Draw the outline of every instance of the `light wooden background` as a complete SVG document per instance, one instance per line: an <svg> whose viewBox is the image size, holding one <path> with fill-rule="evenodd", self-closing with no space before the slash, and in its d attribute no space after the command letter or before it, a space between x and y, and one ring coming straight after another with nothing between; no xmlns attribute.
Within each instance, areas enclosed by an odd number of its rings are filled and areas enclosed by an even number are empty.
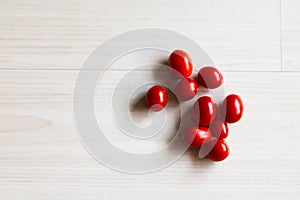
<svg viewBox="0 0 300 200"><path fill-rule="evenodd" d="M115 1L93 0L82 1L76 0L29 0L25 1L9 0L0 0L0 199L172 199L296 199L300 194L300 72L300 0L197 0L151 0L119 0ZM207 160L199 161L195 158L195 152L188 152L172 166L158 172L144 175L130 175L117 172L103 166L96 161L84 150L77 137L73 121L72 104L73 88L79 68L90 52L102 42L121 32L144 27L166 28L180 32L199 42L224 73L227 93L240 93L245 100L246 112L242 121L232 126L229 140L232 152L229 158L221 163L213 163Z"/></svg>

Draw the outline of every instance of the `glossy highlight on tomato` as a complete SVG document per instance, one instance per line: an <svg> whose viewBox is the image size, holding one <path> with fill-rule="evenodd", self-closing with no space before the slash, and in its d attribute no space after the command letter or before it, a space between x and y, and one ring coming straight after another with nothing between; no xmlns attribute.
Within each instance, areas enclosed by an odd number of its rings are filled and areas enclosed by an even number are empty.
<svg viewBox="0 0 300 200"><path fill-rule="evenodd" d="M181 101L185 101L191 99L197 94L198 90L198 85L196 81L194 79L190 78L183 78L176 84L175 89L175 94L177 98Z"/></svg>
<svg viewBox="0 0 300 200"><path fill-rule="evenodd" d="M223 140L212 140L207 144L207 148L212 150L207 154L207 158L211 159L210 160L218 162L223 160L227 158L230 152L230 150L228 144Z"/></svg>
<svg viewBox="0 0 300 200"><path fill-rule="evenodd" d="M213 100L212 98L207 96L202 96L204 97L201 97L195 102L193 106L192 111L193 118L195 122L196 123L201 126L206 126L207 128L216 117L217 111L217 105Z"/></svg>
<svg viewBox="0 0 300 200"><path fill-rule="evenodd" d="M225 116L225 121L229 123L234 123L240 120L243 115L244 109L244 105L242 100L241 97L235 94L231 94L226 97L223 103L223 113Z"/></svg>
<svg viewBox="0 0 300 200"><path fill-rule="evenodd" d="M152 110L157 112L162 110L166 105L168 101L168 96L166 91L163 87L156 85L152 87L148 90L148 91L145 98L146 102L146 106Z"/></svg>
<svg viewBox="0 0 300 200"><path fill-rule="evenodd" d="M217 119L211 124L210 128L212 133L212 136L218 139L224 139L228 137L229 130L228 125L226 122L219 119Z"/></svg>
<svg viewBox="0 0 300 200"><path fill-rule="evenodd" d="M224 81L222 73L216 68L214 67L208 66L200 69L198 73L198 81L200 86L210 89L214 89L217 88L222 85Z"/></svg>
<svg viewBox="0 0 300 200"><path fill-rule="evenodd" d="M195 126L195 127L188 128L183 134L183 139L186 145L190 147L191 148L198 148L202 146L204 144L210 141L210 140L212 136L211 132L208 128L204 127L199 127Z"/></svg>
<svg viewBox="0 0 300 200"><path fill-rule="evenodd" d="M189 55L185 51L181 50L174 50L170 55L168 60L169 66L178 72L184 77L188 77L192 74L193 68L192 60L191 59ZM175 75L178 79L180 76L180 75L176 73L177 74L173 73L173 75Z"/></svg>

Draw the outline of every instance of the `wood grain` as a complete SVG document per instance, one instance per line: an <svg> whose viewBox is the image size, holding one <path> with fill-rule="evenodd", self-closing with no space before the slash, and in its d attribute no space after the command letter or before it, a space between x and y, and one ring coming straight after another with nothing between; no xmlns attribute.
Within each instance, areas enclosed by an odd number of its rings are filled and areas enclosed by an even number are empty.
<svg viewBox="0 0 300 200"><path fill-rule="evenodd" d="M286 1L282 1L282 10L283 42L283 54L284 70L287 71L300 71L300 64L299 60L300 48L300 36L299 32L300 12L300 2L295 0L284 0Z"/></svg>
<svg viewBox="0 0 300 200"><path fill-rule="evenodd" d="M23 1L13 0L9 1L1 0L0 5L0 199L188 199L296 199L300 194L300 139L299 135L300 99L299 58L299 41L297 25L300 16L298 0L249 0L239 1L235 0L141 1L99 1L95 0L81 1L76 0L50 1L33 0ZM74 85L81 65L91 51L104 41L121 32L144 27L166 28L183 33L198 42L224 73L226 80L226 93L238 93L243 97L246 107L245 117L238 124L230 126L230 136L228 140L232 151L229 158L221 163L213 163L207 160L198 160L196 151L188 151L172 166L151 174L133 175L117 172L98 163L83 147L77 135L73 117L73 101ZM155 140L134 145L131 140L111 134L110 139L113 143L130 150L139 152L146 144L149 149L165 143L166 136L159 137ZM96 96L96 100L101 104L107 101L114 82L127 72L125 67L108 72L102 96ZM115 130L114 126L107 124L108 130Z"/></svg>
<svg viewBox="0 0 300 200"><path fill-rule="evenodd" d="M129 175L113 171L96 162L82 147L75 132L71 105L72 101L73 86L76 76L76 71L47 70L32 71L22 70L2 70L1 77L2 82L0 90L6 92L0 99L0 113L1 117L10 116L17 118L28 116L37 120L30 129L24 130L0 131L0 163L1 199L27 199L38 198L61 199L96 199L100 198L113 199L121 197L125 199L142 198L146 199L175 197L179 199L199 199L199 196L210 197L214 199L223 198L229 199L242 196L246 199L260 198L271 199L293 199L300 191L300 178L298 170L300 166L299 148L300 142L298 131L300 127L298 122L300 110L299 103L300 97L297 92L300 88L298 73L263 72L225 72L227 93L235 92L240 94L245 99L246 109L246 114L242 121L236 125L231 126L231 134L229 140L232 152L228 160L222 163L212 163L206 160L199 161L196 157L196 152L189 151L178 161L170 167L155 173L143 175ZM48 126L42 127L35 126L42 120L50 122ZM117 78L121 72L111 72L111 78ZM137 144L134 148L138 149L142 147ZM115 137L115 142L120 142ZM105 87L111 87L108 83Z"/></svg>
<svg viewBox="0 0 300 200"><path fill-rule="evenodd" d="M183 33L197 42L205 49L215 62L225 70L248 71L281 71L280 48L280 0L245 0L241 1L233 0L226 0L221 2L217 0L190 0L186 1L174 0L163 1L159 0L149 1L141 1L137 0L131 1L116 0L112 1L100 1L94 0L83 2L73 0L55 1L44 1L32 0L24 2L16 0L12 1L1 1L0 22L0 56L1 62L0 69L79 69L81 64L95 47L114 35L137 28L152 27L169 29Z"/></svg>

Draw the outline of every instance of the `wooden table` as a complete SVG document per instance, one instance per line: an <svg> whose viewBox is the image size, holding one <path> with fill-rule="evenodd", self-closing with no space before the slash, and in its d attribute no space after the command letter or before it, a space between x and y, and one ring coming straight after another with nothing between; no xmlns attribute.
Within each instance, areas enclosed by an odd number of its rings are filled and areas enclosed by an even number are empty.
<svg viewBox="0 0 300 200"><path fill-rule="evenodd" d="M114 1L94 0L81 1L73 0L54 0L50 1L36 0L19 1L15 0L1 0L0 5L0 199L172 199L296 199L300 194L300 72L300 2L296 0L185 0L151 0L118 0ZM104 41L122 32L145 27L163 28L177 31L186 35L200 44L223 72L226 79L226 93L237 93L244 97L246 111L243 120L232 126L229 141L232 151L231 155L225 162L213 163L207 160L199 161L191 151L186 152L176 163L169 167L154 173L138 175L120 173L106 167L94 160L82 146L76 133L73 117L72 101L75 81L80 67L91 51Z"/></svg>

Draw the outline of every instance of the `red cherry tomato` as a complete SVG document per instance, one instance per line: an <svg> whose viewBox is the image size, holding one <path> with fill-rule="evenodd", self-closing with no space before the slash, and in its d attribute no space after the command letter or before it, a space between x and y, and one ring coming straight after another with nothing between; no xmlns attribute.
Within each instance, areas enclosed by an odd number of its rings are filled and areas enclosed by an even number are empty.
<svg viewBox="0 0 300 200"><path fill-rule="evenodd" d="M229 123L234 123L240 120L242 116L244 111L244 107L243 102L240 96L233 94L231 94L226 97L223 103L223 113L226 117L225 116L225 121Z"/></svg>
<svg viewBox="0 0 300 200"><path fill-rule="evenodd" d="M202 146L204 144L210 141L210 140L212 136L211 132L208 128L204 127L191 127L186 130L183 135L183 139L186 145L187 145L192 148L198 148Z"/></svg>
<svg viewBox="0 0 300 200"><path fill-rule="evenodd" d="M192 74L193 68L192 61L190 57L185 51L181 50L174 50L170 55L168 61L169 62L169 66L180 73L183 77L188 77ZM174 76L179 77L179 73L177 76L177 74Z"/></svg>
<svg viewBox="0 0 300 200"><path fill-rule="evenodd" d="M200 86L210 89L214 89L217 88L222 85L224 81L223 77L221 73L217 68L208 66L209 67L204 67L199 70L198 75L198 81Z"/></svg>
<svg viewBox="0 0 300 200"><path fill-rule="evenodd" d="M212 136L219 139L223 139L227 138L229 131L228 124L225 122L219 119L217 119L211 124L210 128L212 133Z"/></svg>
<svg viewBox="0 0 300 200"><path fill-rule="evenodd" d="M146 95L146 103L147 107L154 111L160 111L166 106L168 99L167 93L163 87L156 85L149 89Z"/></svg>
<svg viewBox="0 0 300 200"><path fill-rule="evenodd" d="M230 150L227 143L223 140L214 140L212 141L211 141L207 144L207 148L209 148L212 150L208 153L207 157L211 160L216 161L221 161L227 158L230 152Z"/></svg>
<svg viewBox="0 0 300 200"><path fill-rule="evenodd" d="M200 97L194 104L192 110L193 120L194 118L195 123L197 123L202 126L206 126L208 127L212 121L216 118L217 110L217 106L215 102L209 97L207 96L202 96L204 97Z"/></svg>
<svg viewBox="0 0 300 200"><path fill-rule="evenodd" d="M175 93L178 99L184 101L191 99L197 94L198 90L198 85L196 81L194 79L190 78L183 78L176 84L175 89Z"/></svg>

